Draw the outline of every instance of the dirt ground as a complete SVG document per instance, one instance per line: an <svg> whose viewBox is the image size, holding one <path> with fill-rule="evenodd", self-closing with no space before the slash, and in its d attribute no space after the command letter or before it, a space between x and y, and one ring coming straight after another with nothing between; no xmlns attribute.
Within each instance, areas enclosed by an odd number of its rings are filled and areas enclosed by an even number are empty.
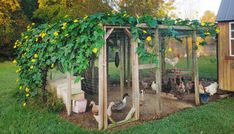
<svg viewBox="0 0 234 134"><path fill-rule="evenodd" d="M160 119L178 111L180 111L184 109L194 107L194 94L185 94L182 100L179 100L171 94L161 93L162 105L162 112L159 114L156 113L156 110L154 106L155 102L155 93L150 90L146 90L144 103L140 108L140 120L136 122L128 124L129 125L123 125L119 128L123 127L123 128L128 126L131 125L139 124L145 121L157 119ZM88 109L87 107L87 112L81 114L77 114L73 113L69 118L66 114L66 111L63 111L61 114L62 117L82 127L92 129L97 129L98 125L92 114L89 107ZM132 94L131 90L127 89L125 89L125 93L128 93L130 97L127 100L127 105L125 109L120 112L118 112L112 111L112 117L115 121L119 121L124 120L130 110L132 106ZM119 91L119 86L115 85L113 85L109 87L108 94L108 104L112 101L116 102L122 98ZM85 98L91 98L87 101L95 100L93 101L97 102L97 95L90 96L86 95L88 96ZM219 97L215 96L214 96L210 98L210 101L214 101Z"/></svg>

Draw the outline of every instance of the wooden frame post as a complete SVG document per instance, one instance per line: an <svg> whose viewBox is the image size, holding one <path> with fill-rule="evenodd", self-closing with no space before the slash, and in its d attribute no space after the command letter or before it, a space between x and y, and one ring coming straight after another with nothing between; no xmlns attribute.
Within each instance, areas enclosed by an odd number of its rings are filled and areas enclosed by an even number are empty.
<svg viewBox="0 0 234 134"><path fill-rule="evenodd" d="M120 96L123 97L124 93L124 80L125 82L124 78L125 74L124 65L124 46L121 38L119 41L117 41L118 46L120 46Z"/></svg>
<svg viewBox="0 0 234 134"><path fill-rule="evenodd" d="M189 68L189 48L188 37L185 37L186 41L186 52L187 58L186 56L187 64L187 68Z"/></svg>
<svg viewBox="0 0 234 134"><path fill-rule="evenodd" d="M72 77L70 73L68 71L67 73L67 98L66 103L67 115L70 116L71 114L71 108L72 110L71 103L71 95L72 91L71 82L71 77Z"/></svg>
<svg viewBox="0 0 234 134"><path fill-rule="evenodd" d="M165 58L165 54L166 50L164 49L166 49L165 44L166 44L165 39L164 37L161 37L161 44L160 42L161 46L161 50L163 50L159 53L161 53L161 67L162 69L161 68L162 71L163 76L166 72L166 67Z"/></svg>
<svg viewBox="0 0 234 134"><path fill-rule="evenodd" d="M159 113L162 111L162 104L161 97L160 93L161 95L162 81L162 70L161 66L162 68L161 61L162 57L161 48L161 44L159 40L159 32L158 28L156 29L155 30L155 44L156 50L157 60L158 64L157 62L156 72L156 76L155 74L156 80L158 94L157 92L155 97L156 101L156 112Z"/></svg>
<svg viewBox="0 0 234 134"><path fill-rule="evenodd" d="M140 113L139 96L140 96L139 89L139 70L138 66L139 68L138 54L136 52L138 44L137 41L135 41L132 37L131 40L131 44L130 42L131 48L131 55L132 71L132 97L133 107L135 108L135 112L134 116L135 120L138 120L139 118Z"/></svg>
<svg viewBox="0 0 234 134"><path fill-rule="evenodd" d="M104 128L105 129L106 129L108 125L107 120L107 88L107 63L106 52L107 54L106 45L106 40L107 38L105 33L105 43L101 49L100 49L98 65L99 65L99 93L98 97L99 103L99 117L100 121L98 123L98 129L100 130ZM106 31L106 29L104 26L104 30Z"/></svg>
<svg viewBox="0 0 234 134"><path fill-rule="evenodd" d="M193 31L192 42L192 56L193 64L192 68L193 72L193 78L195 86L194 85L195 89L194 88L195 92L195 104L198 105L200 104L199 90L198 85L199 87L199 76L198 72L197 57L197 52L196 48L197 50L196 45L197 47L196 42L196 31Z"/></svg>

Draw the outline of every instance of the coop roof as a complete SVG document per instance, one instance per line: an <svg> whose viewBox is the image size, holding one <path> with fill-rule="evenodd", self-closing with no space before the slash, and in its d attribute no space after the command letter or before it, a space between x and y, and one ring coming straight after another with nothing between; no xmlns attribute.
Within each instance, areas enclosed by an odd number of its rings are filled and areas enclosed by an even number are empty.
<svg viewBox="0 0 234 134"><path fill-rule="evenodd" d="M218 22L223 21L233 21L234 19L234 7L233 9L234 5L234 0L222 0L222 2L221 2L217 17L217 20Z"/></svg>

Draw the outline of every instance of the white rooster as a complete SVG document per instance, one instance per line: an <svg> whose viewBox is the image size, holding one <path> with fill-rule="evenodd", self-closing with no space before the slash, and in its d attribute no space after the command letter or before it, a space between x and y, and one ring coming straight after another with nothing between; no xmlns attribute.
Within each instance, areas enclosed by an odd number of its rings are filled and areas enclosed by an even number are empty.
<svg viewBox="0 0 234 134"><path fill-rule="evenodd" d="M179 61L179 56L177 56L172 59L166 58L165 57L165 62L173 66L174 68Z"/></svg>
<svg viewBox="0 0 234 134"><path fill-rule="evenodd" d="M211 95L214 95L217 91L218 87L218 83L216 82L213 83L209 85L210 86L205 87L205 91Z"/></svg>
<svg viewBox="0 0 234 134"><path fill-rule="evenodd" d="M156 91L156 93L159 93L159 89L158 86L154 80L151 85L152 90Z"/></svg>

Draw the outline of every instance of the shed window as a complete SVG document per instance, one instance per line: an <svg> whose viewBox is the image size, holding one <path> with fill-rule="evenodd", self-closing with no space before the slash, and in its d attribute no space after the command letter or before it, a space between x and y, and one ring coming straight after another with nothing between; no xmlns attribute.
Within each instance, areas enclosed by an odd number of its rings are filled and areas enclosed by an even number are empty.
<svg viewBox="0 0 234 134"><path fill-rule="evenodd" d="M229 45L230 51L230 56L234 56L234 22L230 22L230 47Z"/></svg>

